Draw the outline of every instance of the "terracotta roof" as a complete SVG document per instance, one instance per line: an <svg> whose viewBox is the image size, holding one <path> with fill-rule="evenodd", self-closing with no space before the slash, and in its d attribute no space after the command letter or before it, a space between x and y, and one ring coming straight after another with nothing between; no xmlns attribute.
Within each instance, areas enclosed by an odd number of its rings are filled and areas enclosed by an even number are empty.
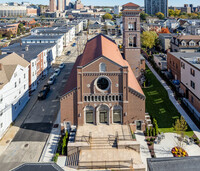
<svg viewBox="0 0 200 171"><path fill-rule="evenodd" d="M77 72L77 66L84 66L90 63L96 59L103 56L116 63L121 66L128 66L128 72L129 70L128 77L129 79L128 86L143 95L144 95L142 90L133 73L130 66L126 60L124 60L115 42L109 38L101 34L100 34L88 41L85 47L83 54L79 56L78 57L75 63L71 72L68 80L63 92L63 94L65 94L70 91L77 87L77 82L76 78Z"/></svg>
<svg viewBox="0 0 200 171"><path fill-rule="evenodd" d="M122 6L127 7L141 7L138 5L130 2L124 5Z"/></svg>

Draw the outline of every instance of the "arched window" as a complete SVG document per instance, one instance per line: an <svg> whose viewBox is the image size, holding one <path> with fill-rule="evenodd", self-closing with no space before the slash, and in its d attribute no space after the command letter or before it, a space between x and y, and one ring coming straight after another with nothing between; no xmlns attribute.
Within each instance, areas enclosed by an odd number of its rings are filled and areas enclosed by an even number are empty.
<svg viewBox="0 0 200 171"><path fill-rule="evenodd" d="M91 106L86 106L84 110L85 110L85 122L88 123L93 123L94 121L94 108Z"/></svg>
<svg viewBox="0 0 200 171"><path fill-rule="evenodd" d="M122 123L122 110L121 106L117 105L113 107L113 123Z"/></svg>
<svg viewBox="0 0 200 171"><path fill-rule="evenodd" d="M101 72L106 72L106 64L104 63L100 63L99 70Z"/></svg>

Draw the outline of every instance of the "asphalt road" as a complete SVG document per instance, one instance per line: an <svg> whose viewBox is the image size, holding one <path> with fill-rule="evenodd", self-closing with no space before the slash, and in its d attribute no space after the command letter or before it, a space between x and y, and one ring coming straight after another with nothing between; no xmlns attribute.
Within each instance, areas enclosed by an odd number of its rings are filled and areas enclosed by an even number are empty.
<svg viewBox="0 0 200 171"><path fill-rule="evenodd" d="M37 98L38 90L34 93L27 105L31 107L23 110L20 117L25 118L23 121L16 121L15 126L21 127L10 144L0 157L0 171L6 171L11 169L23 163L28 162L38 162L44 147L52 128L54 122L57 116L58 112L60 108L59 96L65 85L69 76L71 70L76 59L77 55L76 47L67 47L66 51L70 50L71 54L68 56L64 55L58 58L58 63L64 62L65 66L62 70L60 74L56 79L56 82L51 87L51 89L46 99L42 101L36 100L31 99ZM40 89L42 88L42 84L46 82L48 78L46 78L41 84Z"/></svg>

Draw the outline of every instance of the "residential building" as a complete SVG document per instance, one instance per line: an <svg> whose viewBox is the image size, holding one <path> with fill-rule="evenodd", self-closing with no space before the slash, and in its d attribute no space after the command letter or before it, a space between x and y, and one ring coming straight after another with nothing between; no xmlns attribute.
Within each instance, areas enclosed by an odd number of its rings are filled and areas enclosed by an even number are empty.
<svg viewBox="0 0 200 171"><path fill-rule="evenodd" d="M180 60L181 56L183 58L187 58L192 57L190 58L195 58L200 56L200 53L196 52L197 53L189 53L173 52L168 52L167 55L167 66L168 70L172 75L175 79L176 80L182 81L181 80L181 58Z"/></svg>
<svg viewBox="0 0 200 171"><path fill-rule="evenodd" d="M198 26L190 26L186 27L186 32L187 34L196 35L200 35L200 25L196 25Z"/></svg>
<svg viewBox="0 0 200 171"><path fill-rule="evenodd" d="M62 54L64 44L63 41L63 35L53 35L55 36L51 35L52 36L48 35L49 36L43 35L30 35L32 36L25 37L21 39L23 45L24 44L41 44L42 47L44 43L44 45L47 44L54 44L55 42L56 46L56 56L61 56Z"/></svg>
<svg viewBox="0 0 200 171"><path fill-rule="evenodd" d="M29 99L29 95L28 91L29 87L29 62L28 62L24 59L15 53L11 53L13 54L1 55L0 56L0 108L0 140L10 125L17 117L24 107L28 101Z"/></svg>
<svg viewBox="0 0 200 171"><path fill-rule="evenodd" d="M181 83L180 87L182 91L183 90L186 100L187 98L187 103L191 103L188 105L192 106L191 105L199 112L195 112L197 115L198 113L199 120L200 122L200 94L199 90L200 86L200 79L199 81L200 75L200 52L198 57L182 57L180 58L181 62Z"/></svg>
<svg viewBox="0 0 200 171"><path fill-rule="evenodd" d="M60 12L64 11L63 10L63 0L57 0L57 10Z"/></svg>
<svg viewBox="0 0 200 171"><path fill-rule="evenodd" d="M101 28L102 28L101 24L97 23L93 23L95 24L91 24L88 26L88 30L89 34L97 34L101 33Z"/></svg>
<svg viewBox="0 0 200 171"><path fill-rule="evenodd" d="M171 31L172 31L178 28L179 26L179 22L175 19L166 19L161 22L160 23L161 26L167 28Z"/></svg>
<svg viewBox="0 0 200 171"><path fill-rule="evenodd" d="M180 34L182 35L173 36L171 42L171 48L172 52L198 52L200 48L200 36L198 35L184 35Z"/></svg>
<svg viewBox="0 0 200 171"><path fill-rule="evenodd" d="M145 13L149 14L150 15L154 15L159 12L162 12L167 18L168 14L168 0L145 0Z"/></svg>
<svg viewBox="0 0 200 171"><path fill-rule="evenodd" d="M0 34L3 35L4 35L8 33L15 34L16 36L18 27L12 26L2 26L4 27L0 27Z"/></svg>
<svg viewBox="0 0 200 171"><path fill-rule="evenodd" d="M56 4L55 0L50 0L49 2L50 12L55 12L56 10Z"/></svg>
<svg viewBox="0 0 200 171"><path fill-rule="evenodd" d="M166 70L167 70L167 59L165 54L155 54L153 55L154 59L153 57L154 61L159 69L163 71Z"/></svg>
<svg viewBox="0 0 200 171"><path fill-rule="evenodd" d="M52 34L52 36L57 35L63 35L63 40L64 46L68 46L70 43L75 37L75 27L51 27L49 28L36 28L31 30L31 34L34 35L43 35L47 36L47 35L51 36Z"/></svg>
<svg viewBox="0 0 200 171"><path fill-rule="evenodd" d="M170 50L171 45L170 45L172 37L172 34L160 33L159 36L160 44L162 48L162 49L165 53L169 48Z"/></svg>
<svg viewBox="0 0 200 171"><path fill-rule="evenodd" d="M115 6L114 7L114 14L119 15L122 9L122 6L117 5Z"/></svg>
<svg viewBox="0 0 200 171"><path fill-rule="evenodd" d="M123 45L124 56L125 58L128 62L136 77L139 77L140 75L141 70L145 68L141 68L143 62L145 62L146 61L141 61L141 52L140 37L140 13L141 11L139 6L133 3L129 3L124 5L123 6L122 12L123 14Z"/></svg>
<svg viewBox="0 0 200 171"><path fill-rule="evenodd" d="M27 61L30 63L29 68L29 90L30 92L36 89L40 79L41 79L42 76L47 74L48 72L48 68L51 67L52 62L54 62L56 57L57 57L57 44L52 42L44 44L40 43L26 43L24 42L23 44L17 43L1 49L3 55L4 54L9 54L14 52L25 59Z"/></svg>
<svg viewBox="0 0 200 171"><path fill-rule="evenodd" d="M83 31L83 24L84 26L83 22L84 24L83 20L74 20L70 22L67 24L71 27L74 26L75 28L75 34L77 34Z"/></svg>
<svg viewBox="0 0 200 171"><path fill-rule="evenodd" d="M26 15L29 16L34 17L32 16L37 16L37 9L36 8L28 7L27 7L26 11Z"/></svg>

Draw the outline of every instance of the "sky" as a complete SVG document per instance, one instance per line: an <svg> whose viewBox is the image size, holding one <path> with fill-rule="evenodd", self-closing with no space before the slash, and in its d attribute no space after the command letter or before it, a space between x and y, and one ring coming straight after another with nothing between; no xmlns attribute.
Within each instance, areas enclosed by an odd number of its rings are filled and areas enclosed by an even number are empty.
<svg viewBox="0 0 200 171"><path fill-rule="evenodd" d="M126 3L131 2L135 3L141 6L144 6L144 0L82 0L82 3L85 5L102 5L107 6L122 5ZM169 6L183 6L183 4L194 4L194 6L200 5L200 0L168 0L169 4ZM29 2L35 4L49 4L49 0L0 0L0 3L11 2L16 2L21 3L23 1ZM75 0L71 0L73 1Z"/></svg>

